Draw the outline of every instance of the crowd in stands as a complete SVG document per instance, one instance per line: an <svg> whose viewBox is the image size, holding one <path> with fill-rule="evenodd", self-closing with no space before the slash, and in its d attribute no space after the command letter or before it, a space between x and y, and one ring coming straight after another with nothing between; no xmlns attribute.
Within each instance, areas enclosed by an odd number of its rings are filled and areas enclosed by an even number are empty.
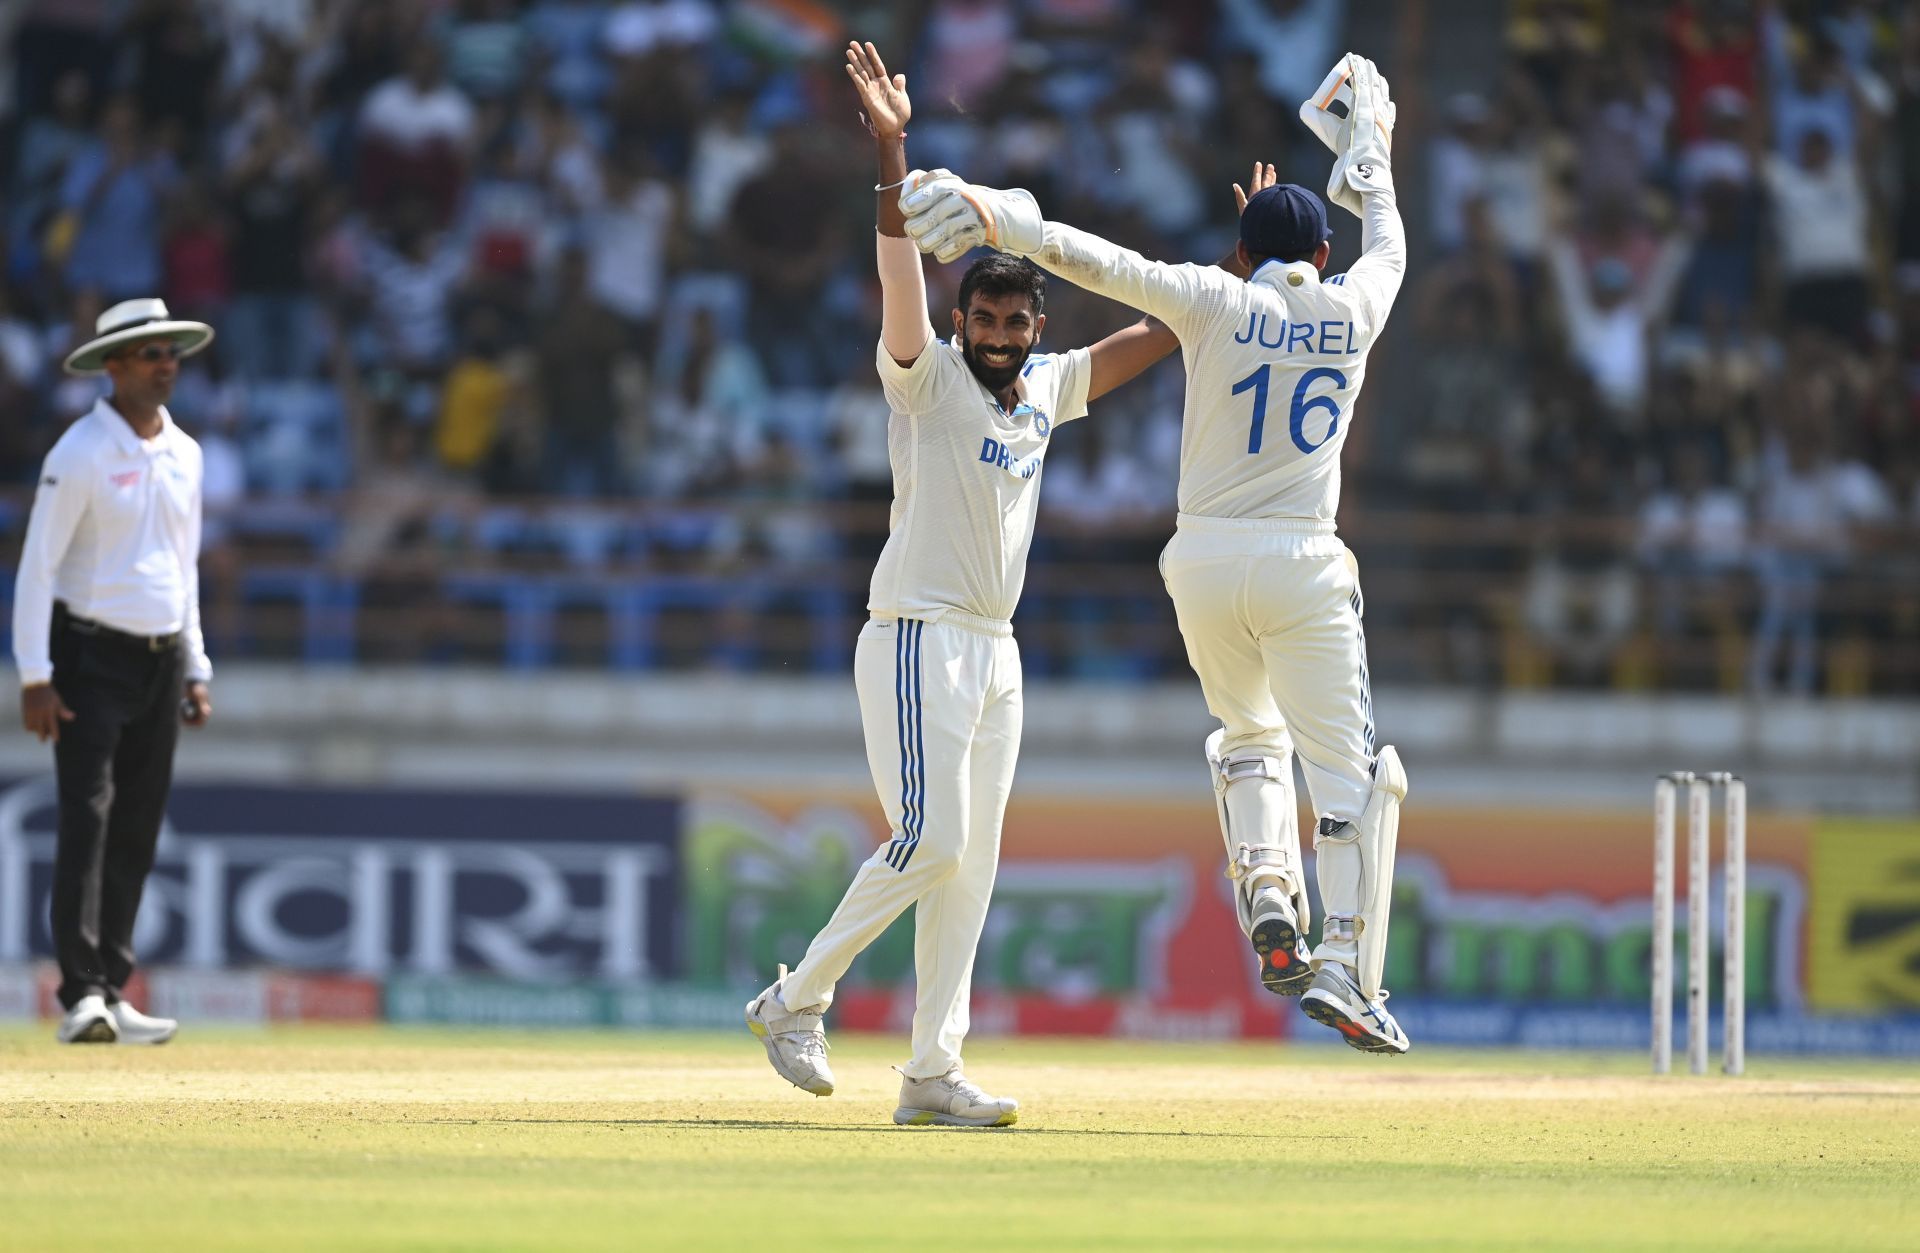
<svg viewBox="0 0 1920 1253"><path fill-rule="evenodd" d="M1731 0L1644 6L1514 0L1501 72L1486 88L1438 101L1427 190L1431 259L1414 281L1427 384L1403 465L1411 493L1433 510L1504 509L1538 522L1509 611L1532 663L1562 678L1631 682L1654 643L1703 684L1800 693L1916 686L1913 672L1869 674L1859 646L1920 637L1920 570L1912 559L1920 507L1920 10L1886 3L1799 5ZM1459 633L1467 651L1490 637Z"/></svg>
<svg viewBox="0 0 1920 1253"><path fill-rule="evenodd" d="M25 487L46 448L101 384L62 376L57 363L108 302L149 293L220 330L215 347L185 370L172 409L208 449L210 627L216 644L244 650L252 628L243 602L297 585L306 608L396 606L451 624L469 602L506 607L509 655L537 664L567 590L479 579L506 566L606 576L612 655L652 664L651 614L684 593L728 664L765 664L748 620L786 605L829 640L857 613L891 481L873 355L872 151L839 66L847 37L871 38L910 79L912 161L1034 191L1049 214L1168 260L1218 258L1235 238L1229 187L1257 157L1317 189L1328 164L1293 114L1352 36L1343 0L927 0L891 5L775 0L29 0L0 8L0 481ZM1369 566L1370 620L1409 643L1374 662L1380 676L1459 682L1660 683L1795 690L1920 682L1911 649L1905 675L1835 659L1837 644L1920 638L1914 538L1920 512L1920 15L1894 3L1510 1L1500 73L1467 84L1424 56L1438 15L1408 0L1387 68L1402 104L1398 171L1415 260L1350 452L1347 528ZM1062 432L1049 459L1028 609L1030 670L1109 678L1174 673L1182 664L1152 560L1171 527L1182 375L1170 362ZM1045 346L1089 343L1134 315L1056 282ZM255 568L275 543L330 582ZM962 268L929 266L937 327ZM1358 226L1336 213L1336 268L1352 259Z"/></svg>

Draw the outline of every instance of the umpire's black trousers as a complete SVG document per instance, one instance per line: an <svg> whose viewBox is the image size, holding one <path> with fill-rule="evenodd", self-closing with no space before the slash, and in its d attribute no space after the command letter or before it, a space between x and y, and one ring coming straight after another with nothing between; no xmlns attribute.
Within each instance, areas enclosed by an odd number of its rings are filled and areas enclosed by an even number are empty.
<svg viewBox="0 0 1920 1253"><path fill-rule="evenodd" d="M179 733L185 662L179 639L167 645L75 621L57 604L51 638L54 688L75 718L60 725L55 751L59 809L58 838L51 902L51 929L61 976L58 998L68 1009L88 994L115 1002L134 970L133 929L145 882L151 868L171 781L172 762Z"/></svg>

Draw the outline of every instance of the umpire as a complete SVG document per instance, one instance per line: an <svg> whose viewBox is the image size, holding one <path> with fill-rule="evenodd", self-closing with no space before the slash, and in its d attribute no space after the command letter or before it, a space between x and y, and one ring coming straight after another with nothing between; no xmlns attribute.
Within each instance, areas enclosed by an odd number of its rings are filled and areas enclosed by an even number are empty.
<svg viewBox="0 0 1920 1253"><path fill-rule="evenodd" d="M48 454L34 500L14 590L13 649L21 680L22 724L42 741L53 740L58 786L58 840L51 904L51 928L60 971L61 1043L165 1043L178 1024L142 1013L121 997L134 968L134 923L167 803L179 724L204 725L211 713L207 684L212 674L200 632L197 565L201 532L202 455L198 444L175 425L166 409L182 359L206 347L215 333L204 323L172 320L161 299L137 299L118 303L98 317L96 336L65 359L69 374L110 376L112 392L70 426Z"/></svg>

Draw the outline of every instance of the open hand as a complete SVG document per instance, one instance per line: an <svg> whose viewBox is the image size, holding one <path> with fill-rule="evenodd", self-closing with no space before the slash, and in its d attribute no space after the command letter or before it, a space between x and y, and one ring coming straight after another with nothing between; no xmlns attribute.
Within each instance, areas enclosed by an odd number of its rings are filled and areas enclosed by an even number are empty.
<svg viewBox="0 0 1920 1253"><path fill-rule="evenodd" d="M1251 197L1268 188L1276 185L1278 180L1275 167L1271 164L1264 165L1256 161L1253 166L1248 186L1244 190L1239 183L1232 184L1236 206L1236 213L1243 213Z"/></svg>
<svg viewBox="0 0 1920 1253"><path fill-rule="evenodd" d="M891 140L903 135L912 113L904 74L889 76L883 61L872 43L851 42L846 53L846 71L861 99L867 124L878 139Z"/></svg>

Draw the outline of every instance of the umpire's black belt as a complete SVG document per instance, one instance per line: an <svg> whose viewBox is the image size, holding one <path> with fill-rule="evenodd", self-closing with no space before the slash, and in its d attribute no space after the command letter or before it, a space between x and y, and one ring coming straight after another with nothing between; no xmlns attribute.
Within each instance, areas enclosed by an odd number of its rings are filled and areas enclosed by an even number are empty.
<svg viewBox="0 0 1920 1253"><path fill-rule="evenodd" d="M63 602L56 602L56 608L66 627L82 635L102 638L143 648L149 652L160 653L177 649L181 641L182 632L152 635L129 633L100 622L73 614Z"/></svg>

